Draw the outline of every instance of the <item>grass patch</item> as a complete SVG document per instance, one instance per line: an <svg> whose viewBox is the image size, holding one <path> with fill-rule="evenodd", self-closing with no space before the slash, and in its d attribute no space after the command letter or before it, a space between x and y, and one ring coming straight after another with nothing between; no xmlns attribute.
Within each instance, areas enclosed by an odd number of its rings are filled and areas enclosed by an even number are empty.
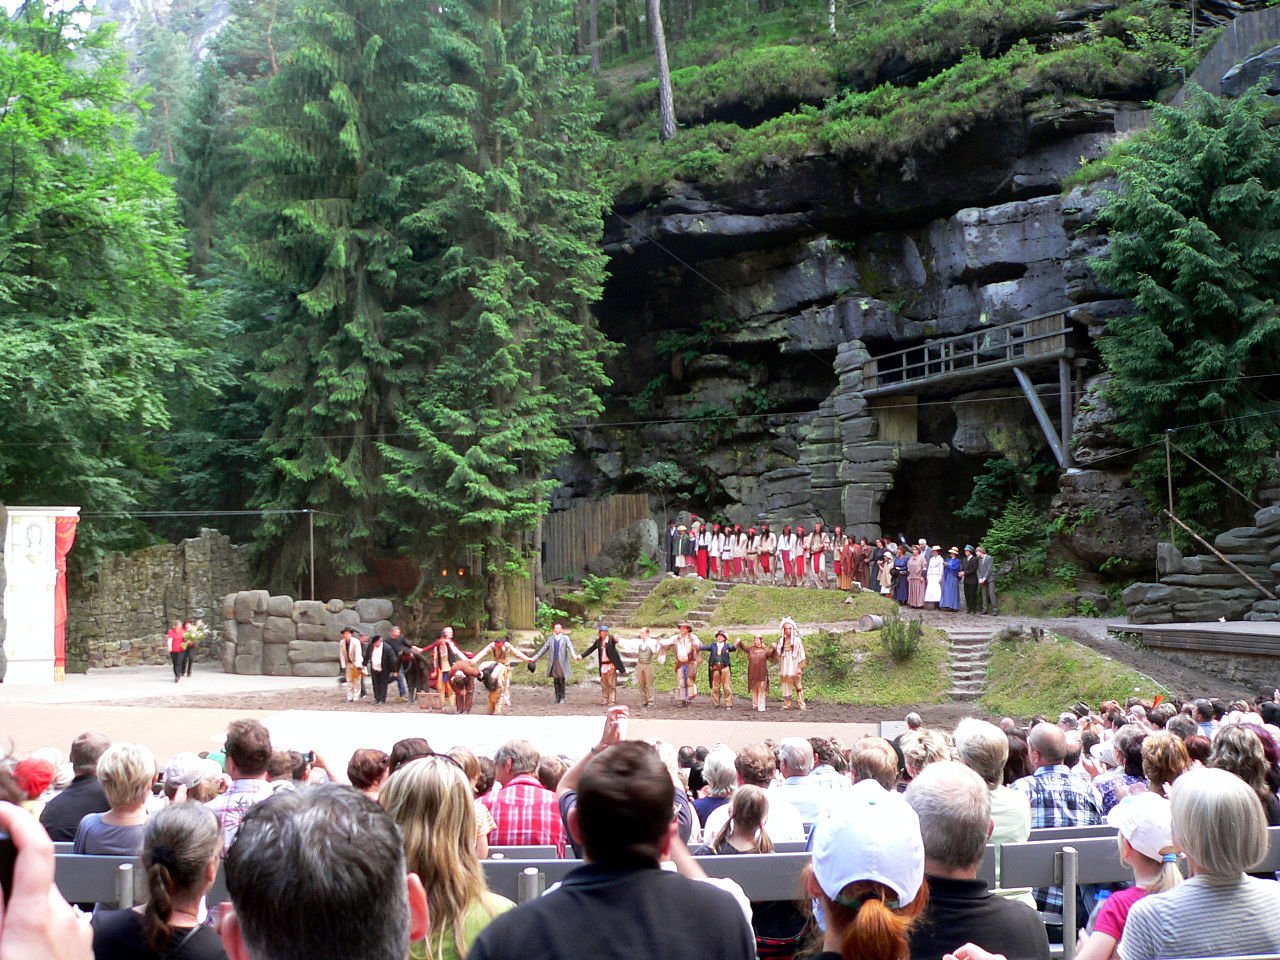
<svg viewBox="0 0 1280 960"><path fill-rule="evenodd" d="M573 616L587 620L597 620L607 610L623 599L630 590L629 580L617 577L593 578L579 590L561 595L557 598L557 604Z"/></svg>
<svg viewBox="0 0 1280 960"><path fill-rule="evenodd" d="M991 645L987 689L980 701L992 714L1026 717L1037 715L1055 716L1066 705L1078 699L1094 705L1105 699L1123 700L1136 693L1146 698L1169 691L1153 680L1087 647L1061 637L1052 637L1040 642L1029 640L1004 640Z"/></svg>
<svg viewBox="0 0 1280 960"><path fill-rule="evenodd" d="M926 630L926 636L915 657L905 663L895 664L882 647L879 631L834 633L823 631L803 636L808 657L805 675L806 699L811 702L892 707L945 702L949 676L949 659L946 645L939 630ZM732 684L735 696L750 700L746 679L747 669L745 654L734 654ZM655 687L662 692L675 691L674 661L669 656L666 665L655 670ZM770 665L770 695L774 700L780 696L777 664ZM709 676L705 664L699 669L698 686L700 695L709 692ZM729 640L750 643L751 635L733 631ZM776 632L765 636L767 644L777 640ZM711 642L710 631L703 631L702 640Z"/></svg>
<svg viewBox="0 0 1280 960"><path fill-rule="evenodd" d="M1016 585L1002 589L1002 584L997 584L997 595L999 610L1006 615L1055 618L1075 616L1078 593L1074 585L1050 576L1033 578L1021 578Z"/></svg>
<svg viewBox="0 0 1280 960"><path fill-rule="evenodd" d="M788 615L800 623L813 622L851 622L868 613L884 616L897 610L897 604L875 593L867 591L848 595L844 591L745 585L737 585L731 589L715 614L715 624L775 624ZM845 600L851 596L854 602L846 604Z"/></svg>
<svg viewBox="0 0 1280 960"><path fill-rule="evenodd" d="M630 624L635 626L668 627L675 626L693 610L698 608L712 588L711 581L688 577L666 578L656 586L629 620Z"/></svg>

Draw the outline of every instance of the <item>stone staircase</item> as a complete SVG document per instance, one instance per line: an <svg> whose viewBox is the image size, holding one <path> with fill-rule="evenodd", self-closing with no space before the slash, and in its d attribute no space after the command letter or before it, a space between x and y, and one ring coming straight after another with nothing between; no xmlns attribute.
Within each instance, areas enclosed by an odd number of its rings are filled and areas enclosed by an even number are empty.
<svg viewBox="0 0 1280 960"><path fill-rule="evenodd" d="M952 684L947 693L953 701L975 701L980 697L985 685L991 633L990 629L967 627L945 628L950 641L950 653Z"/></svg>
<svg viewBox="0 0 1280 960"><path fill-rule="evenodd" d="M601 614L600 622L614 629L629 623L631 618L658 583L662 581L663 576L657 576L642 580L633 581L627 594L618 602ZM593 628L599 624L587 625Z"/></svg>
<svg viewBox="0 0 1280 960"><path fill-rule="evenodd" d="M712 589L707 593L697 608L688 612L685 616L695 630L709 627L711 618L721 603L735 584L734 583L713 581ZM710 642L709 638L703 642Z"/></svg>

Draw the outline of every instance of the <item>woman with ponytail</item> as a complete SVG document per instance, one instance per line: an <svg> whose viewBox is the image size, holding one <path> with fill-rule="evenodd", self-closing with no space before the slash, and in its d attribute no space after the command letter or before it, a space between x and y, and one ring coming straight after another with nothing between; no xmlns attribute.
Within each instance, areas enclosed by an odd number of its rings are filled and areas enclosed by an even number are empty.
<svg viewBox="0 0 1280 960"><path fill-rule="evenodd" d="M730 801L730 814L724 825L710 842L695 851L695 855L773 853L774 847L764 827L764 823L768 816L769 804L767 793L758 786L743 784L736 789Z"/></svg>
<svg viewBox="0 0 1280 960"><path fill-rule="evenodd" d="M805 876L806 891L813 901L815 925L821 937L821 952L814 960L907 960L910 954L909 933L927 905L927 888L924 883L924 855L918 816L900 795L878 790L861 790L829 812L815 827L812 838L812 864Z"/></svg>
<svg viewBox="0 0 1280 960"><path fill-rule="evenodd" d="M169 805L151 817L146 826L141 861L148 887L147 903L133 909L99 912L94 921L93 947L95 960L227 960L219 934L202 924L199 913L202 900L216 878L222 850L221 835L216 817L199 803L185 802Z"/></svg>
<svg viewBox="0 0 1280 960"><path fill-rule="evenodd" d="M1172 836L1170 801L1153 791L1126 797L1108 813L1108 822L1116 828L1120 860L1134 871L1136 886L1112 893L1100 906L1092 921L1089 935L1080 939L1075 960L1111 960L1122 935L1130 908L1139 900L1149 894L1163 893L1180 885L1183 881Z"/></svg>

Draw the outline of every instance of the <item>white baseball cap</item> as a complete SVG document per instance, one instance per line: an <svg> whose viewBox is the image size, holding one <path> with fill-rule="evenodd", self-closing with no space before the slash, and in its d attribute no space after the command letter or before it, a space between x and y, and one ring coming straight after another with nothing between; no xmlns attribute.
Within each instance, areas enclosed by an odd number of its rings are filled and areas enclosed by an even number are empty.
<svg viewBox="0 0 1280 960"><path fill-rule="evenodd" d="M1166 851L1172 851L1174 847L1171 834L1171 804L1168 800L1154 793L1145 792L1126 797L1108 813L1107 820L1136 851L1152 860L1160 861Z"/></svg>
<svg viewBox="0 0 1280 960"><path fill-rule="evenodd" d="M863 790L853 792L832 806L814 828L811 847L814 878L829 899L836 901L846 886L857 881L878 881L894 892L900 906L912 902L919 892L924 876L924 855L918 816L912 807L896 792Z"/></svg>

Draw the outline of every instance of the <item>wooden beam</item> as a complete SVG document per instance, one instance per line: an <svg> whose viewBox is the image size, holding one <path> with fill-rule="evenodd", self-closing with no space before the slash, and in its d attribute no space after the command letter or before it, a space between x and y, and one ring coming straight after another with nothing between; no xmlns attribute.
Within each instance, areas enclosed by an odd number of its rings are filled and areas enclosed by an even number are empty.
<svg viewBox="0 0 1280 960"><path fill-rule="evenodd" d="M1070 365L1067 357L1063 356L1058 358L1059 374L1059 400L1061 444L1066 462L1065 467L1072 467L1071 447L1073 408L1072 382L1070 372Z"/></svg>
<svg viewBox="0 0 1280 960"><path fill-rule="evenodd" d="M1175 523L1189 534L1199 543L1213 553L1218 559L1244 578L1268 598L1272 600L1277 599L1276 595L1232 561L1168 510L1162 511Z"/></svg>
<svg viewBox="0 0 1280 960"><path fill-rule="evenodd" d="M1013 372L1029 403L1045 437L1060 467L1066 469L1069 463L1056 431L1030 379L1023 369L1015 366Z"/></svg>
<svg viewBox="0 0 1280 960"><path fill-rule="evenodd" d="M931 375L926 378L919 377L888 383L863 391L864 397L879 396L908 391L917 391L932 384L983 376L991 373L1007 371L1018 368L1035 367L1064 357L1069 358L1073 355L1073 351L1068 349L1027 358L1001 361L977 367L969 367L957 368L944 373ZM877 382L883 379L883 371L876 371Z"/></svg>

